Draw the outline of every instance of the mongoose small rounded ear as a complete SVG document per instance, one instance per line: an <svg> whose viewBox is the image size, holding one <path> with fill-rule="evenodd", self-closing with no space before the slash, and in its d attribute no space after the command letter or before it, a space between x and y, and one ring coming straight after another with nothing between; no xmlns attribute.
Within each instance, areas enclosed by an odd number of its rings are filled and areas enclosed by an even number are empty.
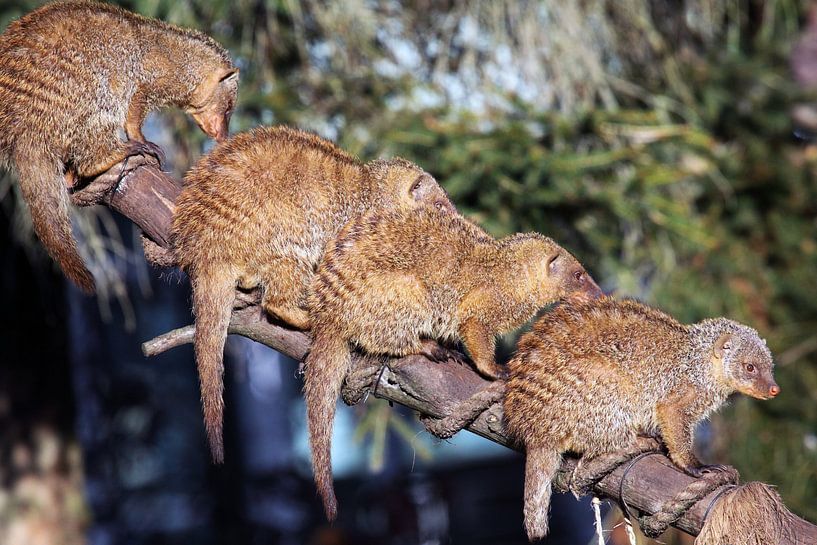
<svg viewBox="0 0 817 545"><path fill-rule="evenodd" d="M433 191L436 185L434 178L430 175L426 173L422 173L411 184L409 191L415 200L422 200L427 195Z"/></svg>
<svg viewBox="0 0 817 545"><path fill-rule="evenodd" d="M424 184L430 176L426 174L422 174L416 178L416 180L412 184L411 189L410 187L410 192L414 193Z"/></svg>
<svg viewBox="0 0 817 545"><path fill-rule="evenodd" d="M557 252L549 256L547 263L547 269L548 275L553 274L558 266L560 261L561 253Z"/></svg>
<svg viewBox="0 0 817 545"><path fill-rule="evenodd" d="M237 80L240 70L237 68L230 68L232 69L227 69L220 75L219 82L226 82L234 80Z"/></svg>
<svg viewBox="0 0 817 545"><path fill-rule="evenodd" d="M714 346L714 353L715 357L719 359L723 359L725 353L732 349L732 335L727 333L720 336L716 342Z"/></svg>

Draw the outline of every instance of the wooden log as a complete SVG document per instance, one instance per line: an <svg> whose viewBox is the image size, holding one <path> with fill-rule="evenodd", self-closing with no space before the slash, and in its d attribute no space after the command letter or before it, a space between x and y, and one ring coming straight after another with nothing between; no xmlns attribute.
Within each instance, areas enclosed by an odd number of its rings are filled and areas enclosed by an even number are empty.
<svg viewBox="0 0 817 545"><path fill-rule="evenodd" d="M453 406L491 384L476 373L469 365L433 362L420 355L386 360L386 366L380 374L373 392L375 396L401 404L428 416L439 417L446 415ZM695 479L679 470L665 455L655 453L642 458L627 470L624 464L595 484L594 493L618 502L625 502L634 513L653 514ZM111 207L126 216L143 229L148 236L160 245L166 247L174 203L181 185L170 176L149 165L126 173L114 192L107 201ZM269 321L258 305L258 295L237 292L237 304L232 317L229 331L262 343L297 360L302 360L308 350L311 340L307 333L287 329ZM467 429L490 440L510 448L515 448L503 429L501 405L495 404L476 419ZM192 342L194 327L187 326L144 343L143 350L146 355L157 354L178 345ZM712 498L717 494L717 490L693 506L674 526L695 536L699 533ZM817 543L817 526L792 515L792 533L781 541L781 545ZM566 459L561 469L562 473L571 471L577 460ZM119 176L118 167L102 176ZM357 355L355 364L362 359Z"/></svg>

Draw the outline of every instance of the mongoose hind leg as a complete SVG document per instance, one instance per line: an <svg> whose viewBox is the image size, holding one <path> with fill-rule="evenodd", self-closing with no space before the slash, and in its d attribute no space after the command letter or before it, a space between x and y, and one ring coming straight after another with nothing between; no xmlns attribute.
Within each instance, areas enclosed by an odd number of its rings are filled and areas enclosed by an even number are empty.
<svg viewBox="0 0 817 545"><path fill-rule="evenodd" d="M576 498L589 494L595 484L624 463L640 455L647 453L658 453L661 449L661 443L653 437L635 436L631 443L619 450L604 453L594 456L585 455L580 458L572 473L568 487Z"/></svg>
<svg viewBox="0 0 817 545"><path fill-rule="evenodd" d="M306 330L310 329L310 321L308 312L301 308L290 305L282 305L275 302L270 302L266 300L262 302L263 309L270 315L292 327L299 330Z"/></svg>
<svg viewBox="0 0 817 545"><path fill-rule="evenodd" d="M375 383L378 379L385 364L381 358L371 355L358 358L354 366L346 375L341 393L344 403L348 405L354 405L361 401L376 385Z"/></svg>
<svg viewBox="0 0 817 545"><path fill-rule="evenodd" d="M261 304L265 311L271 316L299 330L308 330L311 326L309 314L300 304L303 297L302 294L309 284L309 272L292 259L277 259L273 264L265 269L262 274L262 283L264 287L264 291Z"/></svg>

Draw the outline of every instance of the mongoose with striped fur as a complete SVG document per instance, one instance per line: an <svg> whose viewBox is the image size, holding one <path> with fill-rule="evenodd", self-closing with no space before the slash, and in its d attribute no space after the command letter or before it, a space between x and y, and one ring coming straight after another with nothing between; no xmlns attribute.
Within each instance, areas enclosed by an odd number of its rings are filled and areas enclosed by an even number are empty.
<svg viewBox="0 0 817 545"><path fill-rule="evenodd" d="M720 407L731 393L738 392L760 399L775 397L780 390L773 377L773 360L769 349L754 329L724 318L711 319L690 325L683 325L667 315L638 302L605 298L591 303L564 304L539 319L531 331L521 338L516 354L510 361L504 408L507 431L526 449L525 524L530 540L539 539L547 535L551 482L567 450L588 457L626 449L634 444L638 435L660 435L674 464L696 477L706 470L692 453L694 426Z"/></svg>
<svg viewBox="0 0 817 545"><path fill-rule="evenodd" d="M410 162L400 159L372 161L364 164L326 140L306 132L286 127L263 127L233 136L199 161L186 176L185 185L177 201L172 228L172 246L177 263L189 274L193 289L193 306L196 320L195 349L199 373L205 423L214 460L220 462L223 458L222 430L223 406L223 351L236 289L263 289L262 306L270 316L298 329L309 329L310 323L305 303L312 276L326 245L350 218L367 210L426 207L451 211L455 210L444 191L429 174Z"/></svg>
<svg viewBox="0 0 817 545"><path fill-rule="evenodd" d="M134 154L151 154L162 160L163 154L157 145L146 141L140 128L148 112L171 104L187 111L210 137L225 138L237 91L237 72L227 52L213 40L200 32L176 27L105 3L81 1L49 3L10 24L0 39L0 163L12 164L17 171L22 195L28 205L36 234L66 275L86 292L94 292L94 279L81 258L71 230L68 189L79 178L93 178Z"/></svg>
<svg viewBox="0 0 817 545"><path fill-rule="evenodd" d="M398 356L421 353L437 359L436 341L462 341L480 373L495 378L503 374L494 354L496 336L525 324L540 308L567 296L598 297L602 292L580 263L554 241L537 233L519 234L497 240L458 214L445 214L423 208L405 213L373 213L351 220L329 246L315 276L309 306L312 319L313 344L305 362L305 393L315 481L329 519L336 517L337 503L333 490L330 455L331 434L336 401L351 364L351 352L354 346L371 353Z"/></svg>

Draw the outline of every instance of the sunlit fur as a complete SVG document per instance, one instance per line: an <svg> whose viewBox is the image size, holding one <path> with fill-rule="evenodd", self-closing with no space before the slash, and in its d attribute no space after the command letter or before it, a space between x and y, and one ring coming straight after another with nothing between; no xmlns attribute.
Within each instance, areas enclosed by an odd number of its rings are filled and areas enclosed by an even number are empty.
<svg viewBox="0 0 817 545"><path fill-rule="evenodd" d="M94 280L78 253L69 218L66 171L70 179L95 177L123 160L134 149L120 139L123 130L129 141L144 141L140 128L148 112L168 104L184 108L204 96L218 96L220 105L199 104L210 116L228 113L214 111L227 106L229 95L214 91L231 72L235 72L226 51L206 35L143 17L107 4L87 2L60 2L47 5L10 24L0 38L0 157L14 165L19 177L22 194L30 209L35 230L43 245L69 278L86 291L94 291ZM229 79L225 84L235 87L235 78Z"/></svg>
<svg viewBox="0 0 817 545"><path fill-rule="evenodd" d="M365 211L423 207L453 211L453 205L436 181L416 165L401 159L379 160L364 164L326 140L309 133L285 127L259 128L230 138L200 160L185 177L185 185L178 200L172 228L172 245L177 263L190 275L193 291L193 305L196 318L195 350L200 377L205 424L215 461L223 459L222 432L223 349L236 286L263 289L262 304L269 315L298 329L309 329L306 299L311 278L327 243L350 218Z"/></svg>
<svg viewBox="0 0 817 545"><path fill-rule="evenodd" d="M606 298L590 303L565 304L542 317L520 341L516 354L509 363L510 374L504 406L507 431L527 449L525 517L529 538L540 538L547 533L547 513L550 498L549 487L561 454L570 451L590 457L631 446L638 434L660 434L667 447L672 461L693 474L701 468L692 451L694 426L722 405L728 396L738 390L765 399L780 391L772 378L773 359L765 343L753 329L722 317L685 326L664 313L636 302ZM744 366L750 362L757 370L749 379ZM718 353L717 347L728 340L727 349Z"/></svg>
<svg viewBox="0 0 817 545"><path fill-rule="evenodd" d="M458 215L426 209L402 213L372 213L349 222L329 246L315 276L310 301L314 341L305 366L305 391L315 478L328 518L334 518L337 507L332 485L330 445L335 404L351 362L350 351L354 345L372 353L400 356L420 352L425 338L446 341L461 340L480 373L497 378L503 371L494 361L495 337L522 325L544 306L566 296L597 297L602 292L576 259L551 239L535 233L514 235L497 241L475 225Z"/></svg>

